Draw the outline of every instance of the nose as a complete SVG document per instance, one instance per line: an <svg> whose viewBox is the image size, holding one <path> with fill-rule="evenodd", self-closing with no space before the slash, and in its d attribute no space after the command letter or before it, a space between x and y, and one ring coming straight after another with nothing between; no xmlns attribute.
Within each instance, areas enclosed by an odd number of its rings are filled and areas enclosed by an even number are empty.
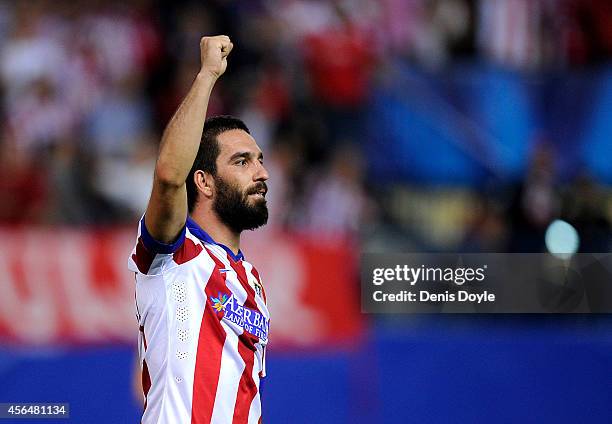
<svg viewBox="0 0 612 424"><path fill-rule="evenodd" d="M262 163L258 162L257 161L256 170L253 176L253 180L256 181L265 181L269 179L269 175L268 172Z"/></svg>

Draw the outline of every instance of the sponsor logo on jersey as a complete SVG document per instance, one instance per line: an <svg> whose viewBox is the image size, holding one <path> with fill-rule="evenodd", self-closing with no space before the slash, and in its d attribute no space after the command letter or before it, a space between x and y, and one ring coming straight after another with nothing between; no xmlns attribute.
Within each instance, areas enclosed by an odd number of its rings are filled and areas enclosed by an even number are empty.
<svg viewBox="0 0 612 424"><path fill-rule="evenodd" d="M219 292L217 297L211 296L210 301L213 308L218 314L223 313L222 318L239 326L249 333L263 340L267 340L269 328L269 321L259 312L239 304L233 295L229 296L226 294Z"/></svg>

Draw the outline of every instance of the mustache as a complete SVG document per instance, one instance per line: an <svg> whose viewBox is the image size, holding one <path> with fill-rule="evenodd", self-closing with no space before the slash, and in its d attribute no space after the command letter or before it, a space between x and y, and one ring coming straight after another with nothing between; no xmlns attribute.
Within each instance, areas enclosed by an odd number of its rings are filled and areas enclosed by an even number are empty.
<svg viewBox="0 0 612 424"><path fill-rule="evenodd" d="M248 195L252 194L256 194L263 190L265 195L267 193L268 189L267 184L264 182L258 182L251 188L247 190L245 194Z"/></svg>

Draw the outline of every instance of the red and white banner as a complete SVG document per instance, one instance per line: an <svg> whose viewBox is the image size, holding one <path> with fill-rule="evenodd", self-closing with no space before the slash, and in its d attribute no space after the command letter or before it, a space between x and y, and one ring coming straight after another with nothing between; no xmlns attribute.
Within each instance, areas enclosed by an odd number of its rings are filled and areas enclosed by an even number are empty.
<svg viewBox="0 0 612 424"><path fill-rule="evenodd" d="M135 239L135 233L129 229L89 230L25 228L21 229L1 228L0 233L0 341L23 344L135 342L138 330L134 310L134 275L127 270L127 260ZM264 232L249 235L243 247L246 256L259 270L266 288L271 316L271 347L334 345L349 343L361 334L362 324L358 299L359 290L354 252L347 243L331 240L319 241L299 236Z"/></svg>

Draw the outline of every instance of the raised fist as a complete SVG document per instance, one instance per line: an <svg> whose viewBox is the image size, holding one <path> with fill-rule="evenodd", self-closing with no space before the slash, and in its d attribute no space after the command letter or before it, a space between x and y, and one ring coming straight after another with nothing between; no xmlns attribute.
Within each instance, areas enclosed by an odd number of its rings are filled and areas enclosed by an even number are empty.
<svg viewBox="0 0 612 424"><path fill-rule="evenodd" d="M210 73L215 79L220 77L225 71L227 67L227 57L232 50L233 46L228 36L220 35L222 36L202 37L200 41L201 65L202 71Z"/></svg>

